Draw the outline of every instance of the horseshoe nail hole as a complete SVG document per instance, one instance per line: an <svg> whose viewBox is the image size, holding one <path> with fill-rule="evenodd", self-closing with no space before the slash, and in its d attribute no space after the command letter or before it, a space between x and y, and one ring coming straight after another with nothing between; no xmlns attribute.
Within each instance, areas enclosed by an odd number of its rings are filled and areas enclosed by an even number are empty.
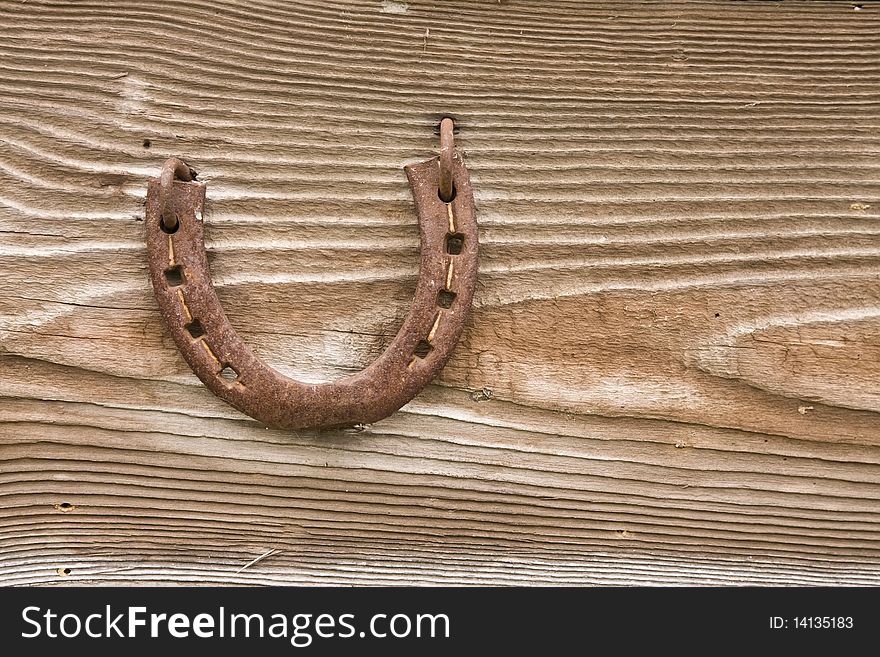
<svg viewBox="0 0 880 657"><path fill-rule="evenodd" d="M194 339L200 338L206 334L206 332L203 326L198 319L194 319L191 323L185 325L186 329Z"/></svg>
<svg viewBox="0 0 880 657"><path fill-rule="evenodd" d="M422 359L426 358L427 356L433 349L432 345L425 340L420 340L416 347L414 351L414 355L419 358Z"/></svg>
<svg viewBox="0 0 880 657"><path fill-rule="evenodd" d="M65 513L73 511L77 506L67 502L63 502L58 504L54 505L56 510Z"/></svg>
<svg viewBox="0 0 880 657"><path fill-rule="evenodd" d="M58 568L56 572L59 576L64 577L71 575L72 571L70 568Z"/></svg>
<svg viewBox="0 0 880 657"><path fill-rule="evenodd" d="M142 144L143 148L148 149L151 147L151 140L147 139L144 139Z"/></svg>
<svg viewBox="0 0 880 657"><path fill-rule="evenodd" d="M164 273L168 286L174 287L181 286L185 280L182 267L179 265L166 269Z"/></svg>
<svg viewBox="0 0 880 657"><path fill-rule="evenodd" d="M159 224L161 231L167 234L173 234L177 232L179 228L180 224L178 219L172 228L167 228L165 224L160 217Z"/></svg>
<svg viewBox="0 0 880 657"><path fill-rule="evenodd" d="M464 235L460 233L455 233L453 234L448 234L446 238L446 252L451 255L458 255L463 251Z"/></svg>
<svg viewBox="0 0 880 657"><path fill-rule="evenodd" d="M451 307L457 294L447 289L441 289L438 294L437 303L438 306L447 309Z"/></svg>
<svg viewBox="0 0 880 657"><path fill-rule="evenodd" d="M220 377L229 383L234 383L238 379L239 375L238 371L230 365L225 365L219 374Z"/></svg>
<svg viewBox="0 0 880 657"><path fill-rule="evenodd" d="M453 186L449 198L444 198L440 189L438 187L438 196L442 202L446 203L446 204L450 203L455 199L457 191L454 185Z"/></svg>

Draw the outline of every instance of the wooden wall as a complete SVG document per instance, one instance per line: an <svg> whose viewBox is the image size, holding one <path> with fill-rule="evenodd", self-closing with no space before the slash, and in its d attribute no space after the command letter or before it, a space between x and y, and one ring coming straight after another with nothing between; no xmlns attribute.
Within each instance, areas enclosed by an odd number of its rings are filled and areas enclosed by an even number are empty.
<svg viewBox="0 0 880 657"><path fill-rule="evenodd" d="M227 0L208 3L7 0L0 10L0 583L689 584L880 584L880 4L841 2L444 2ZM296 378L324 381L361 368L388 345L407 309L418 269L415 212L402 167L437 152L436 122L452 114L475 188L483 251L473 320L444 374L401 412L362 430L321 433L270 431L214 398L189 371L164 328L148 281L143 227L145 182L171 154L185 157L208 183L207 240L215 284L232 322L264 359Z"/></svg>

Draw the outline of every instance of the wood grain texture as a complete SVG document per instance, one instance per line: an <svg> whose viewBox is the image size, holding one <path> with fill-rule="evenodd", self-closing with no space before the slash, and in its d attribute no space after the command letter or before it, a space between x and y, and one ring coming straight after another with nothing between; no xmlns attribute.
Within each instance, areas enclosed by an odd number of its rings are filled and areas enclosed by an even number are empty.
<svg viewBox="0 0 880 657"><path fill-rule="evenodd" d="M0 4L0 584L128 583L880 584L880 5L839 2L280 2L30 2ZM361 368L385 349L407 310L418 267L417 223L402 166L436 153L435 124L444 115L455 115L475 191L483 250L473 321L441 378L396 416L362 429L324 433L269 431L215 399L188 370L163 325L148 282L142 222L146 181L171 154L185 157L208 183L206 236L215 285L233 324L266 362L302 380L328 380ZM272 548L278 551L241 572L241 567Z"/></svg>

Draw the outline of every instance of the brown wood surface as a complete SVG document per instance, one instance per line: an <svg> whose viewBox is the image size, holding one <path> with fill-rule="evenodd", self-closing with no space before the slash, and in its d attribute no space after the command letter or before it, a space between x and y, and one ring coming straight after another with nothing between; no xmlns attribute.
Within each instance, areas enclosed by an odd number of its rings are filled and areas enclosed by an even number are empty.
<svg viewBox="0 0 880 657"><path fill-rule="evenodd" d="M0 584L89 583L880 584L880 4L837 2L237 2L9 2L0 8ZM362 368L387 346L405 313L416 281L419 239L403 166L437 153L436 121L453 114L474 185L483 250L473 319L442 377L394 417L359 430L323 433L269 431L213 397L188 370L163 325L147 277L143 222L146 181L171 154L186 158L208 183L207 240L215 284L233 324L264 360L302 380L328 380Z"/></svg>

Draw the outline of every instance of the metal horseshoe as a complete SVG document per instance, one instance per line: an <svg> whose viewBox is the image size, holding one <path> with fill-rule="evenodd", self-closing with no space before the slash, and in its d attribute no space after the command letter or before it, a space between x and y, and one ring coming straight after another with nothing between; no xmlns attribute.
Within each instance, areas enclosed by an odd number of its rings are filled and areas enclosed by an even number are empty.
<svg viewBox="0 0 880 657"><path fill-rule="evenodd" d="M206 184L194 180L196 173L178 158L166 160L160 176L149 180L146 201L146 237L151 281L163 317L181 354L201 381L216 395L267 426L290 429L339 427L375 422L390 415L416 396L445 366L464 328L472 303L478 268L478 236L474 202L468 173L461 157L453 152L453 120L441 121L441 156L404 167L415 201L420 232L420 271L412 306L395 338L381 355L364 370L331 383L305 384L280 374L257 357L229 323L213 287L204 245L203 218Z"/></svg>

